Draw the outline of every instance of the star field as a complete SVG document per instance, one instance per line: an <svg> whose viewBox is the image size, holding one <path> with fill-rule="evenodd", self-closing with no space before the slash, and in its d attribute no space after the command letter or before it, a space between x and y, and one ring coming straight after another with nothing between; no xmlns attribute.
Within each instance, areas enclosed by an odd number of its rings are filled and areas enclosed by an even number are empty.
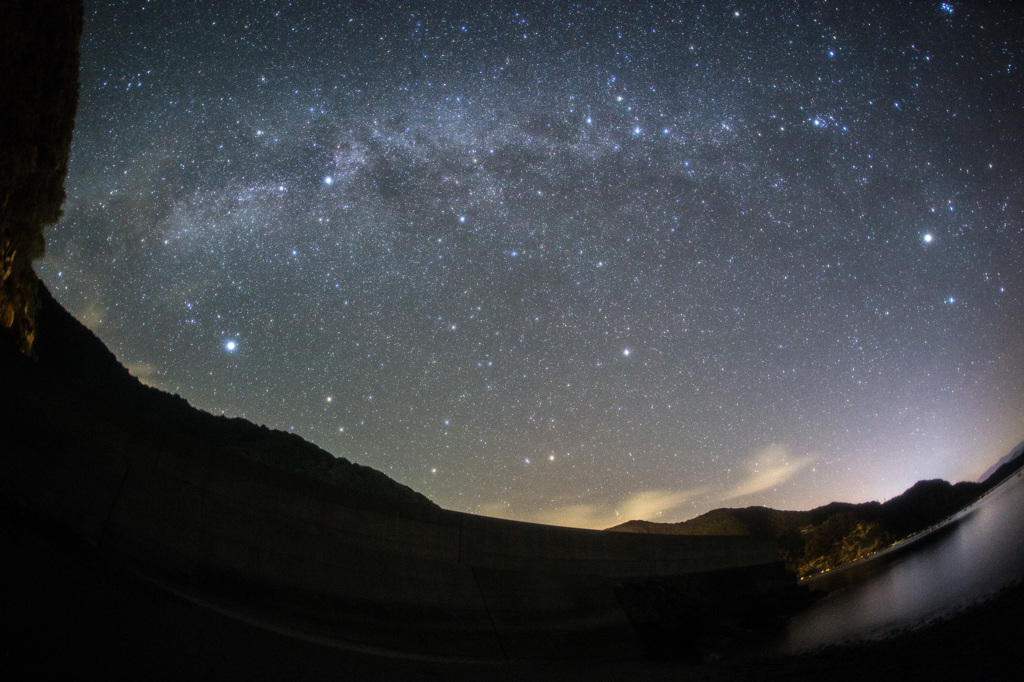
<svg viewBox="0 0 1024 682"><path fill-rule="evenodd" d="M40 274L64 305L92 328L136 375L205 409L296 432L333 453L379 469L451 509L600 528L635 517L673 522L722 505L805 508L833 500L886 499L922 478L973 479L1023 437L1024 425L1024 123L1019 14L1008 5L979 10L964 2L839 6L835 3L650 3L621 9L581 3L329 3L325 2L87 2L79 108L63 220L52 230Z"/></svg>

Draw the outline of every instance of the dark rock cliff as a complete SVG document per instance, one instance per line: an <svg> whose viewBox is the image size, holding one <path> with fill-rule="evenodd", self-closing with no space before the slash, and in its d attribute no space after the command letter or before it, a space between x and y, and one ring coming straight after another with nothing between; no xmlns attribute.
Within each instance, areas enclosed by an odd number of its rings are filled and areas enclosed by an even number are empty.
<svg viewBox="0 0 1024 682"><path fill-rule="evenodd" d="M32 260L44 255L43 228L60 218L73 128L78 99L79 44L82 28L83 6L81 0L7 0L0 5L0 137L0 331L23 352L30 352L35 338L36 279L31 267Z"/></svg>

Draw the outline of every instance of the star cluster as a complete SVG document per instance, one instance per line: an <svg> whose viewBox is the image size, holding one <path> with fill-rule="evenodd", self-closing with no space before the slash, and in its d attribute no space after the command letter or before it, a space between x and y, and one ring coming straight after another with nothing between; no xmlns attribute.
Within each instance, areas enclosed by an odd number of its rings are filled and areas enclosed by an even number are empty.
<svg viewBox="0 0 1024 682"><path fill-rule="evenodd" d="M80 101L64 218L53 230L41 274L63 304L94 329L136 375L201 407L299 433L333 453L382 470L449 508L597 528L636 517L678 521L721 504L790 507L891 497L921 478L973 478L1021 438L1024 376L1024 123L1019 22L1006 6L980 10L966 4L656 3L619 8L581 3L293 3L252 0L220 3L94 2L87 7Z"/></svg>

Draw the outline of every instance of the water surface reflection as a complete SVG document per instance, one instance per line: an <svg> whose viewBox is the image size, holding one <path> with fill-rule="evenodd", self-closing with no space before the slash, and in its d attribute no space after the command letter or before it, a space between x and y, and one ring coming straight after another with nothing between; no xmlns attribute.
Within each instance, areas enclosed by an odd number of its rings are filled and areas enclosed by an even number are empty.
<svg viewBox="0 0 1024 682"><path fill-rule="evenodd" d="M793 618L788 627L784 649L790 652L851 640L870 639L944 615L992 595L1024 577L1024 479L1019 472L938 530L905 550L875 559L857 571L870 570L874 573L857 584L833 592L806 611Z"/></svg>

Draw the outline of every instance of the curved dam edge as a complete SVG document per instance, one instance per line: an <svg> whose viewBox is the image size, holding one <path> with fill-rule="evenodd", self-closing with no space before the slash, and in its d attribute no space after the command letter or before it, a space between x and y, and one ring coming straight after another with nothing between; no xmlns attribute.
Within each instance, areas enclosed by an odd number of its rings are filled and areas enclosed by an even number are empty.
<svg viewBox="0 0 1024 682"><path fill-rule="evenodd" d="M644 631L662 622L660 605L651 603L645 581L714 575L718 591L733 597L785 581L775 543L746 537L651 535L582 530L490 518L441 509L429 504L372 504L339 487L265 465L151 419L135 420L119 395L88 395L35 361L5 351L2 368L3 453L0 457L0 492L68 528L109 557L151 579L198 600L295 634L398 655L484 660L632 657L647 653Z"/></svg>

